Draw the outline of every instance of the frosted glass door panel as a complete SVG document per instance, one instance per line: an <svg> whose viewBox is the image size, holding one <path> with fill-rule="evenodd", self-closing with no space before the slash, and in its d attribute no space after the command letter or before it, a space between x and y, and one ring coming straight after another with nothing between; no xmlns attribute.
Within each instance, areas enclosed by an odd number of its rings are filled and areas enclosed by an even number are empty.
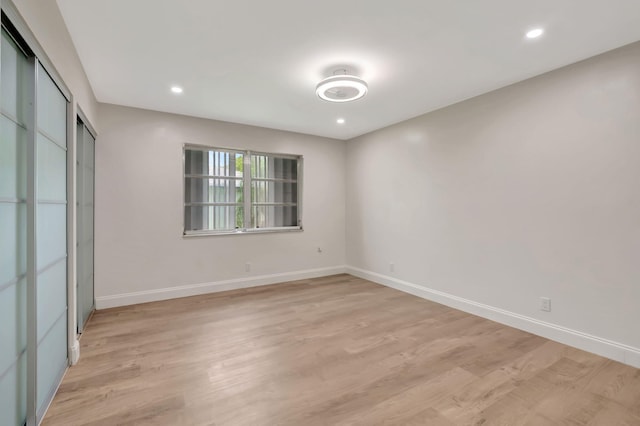
<svg viewBox="0 0 640 426"><path fill-rule="evenodd" d="M66 150L40 133L37 135L38 166L38 196L40 200L66 200L66 175L67 171L66 164Z"/></svg>
<svg viewBox="0 0 640 426"><path fill-rule="evenodd" d="M92 205L85 205L83 209L84 219L82 225L82 231L84 236L86 237L84 241L87 243L92 242L93 236L93 225L94 227L93 216L94 210Z"/></svg>
<svg viewBox="0 0 640 426"><path fill-rule="evenodd" d="M3 113L10 117L15 121L24 124L25 108L28 103L25 96L26 82L29 77L27 71L27 59L3 29L2 33L1 56L1 64L2 93L0 104Z"/></svg>
<svg viewBox="0 0 640 426"><path fill-rule="evenodd" d="M67 101L48 74L41 67L39 68L37 93L38 97L37 102L38 131L47 136L53 141L66 149L67 125L67 111L66 113Z"/></svg>
<svg viewBox="0 0 640 426"><path fill-rule="evenodd" d="M9 284L14 282L19 278L24 277L26 273L26 207L25 203L20 203L0 202L0 253L3 253L0 257L0 289Z"/></svg>
<svg viewBox="0 0 640 426"><path fill-rule="evenodd" d="M60 316L66 312L66 262L63 260L44 270L39 274L38 289L38 302L37 309L38 321L37 325L39 337L45 336L52 324L56 322Z"/></svg>
<svg viewBox="0 0 640 426"><path fill-rule="evenodd" d="M13 367L3 373L0 377L0 413L2 413L1 424L9 426L21 426L25 423L26 417L26 402L27 398L26 383L26 351L17 361Z"/></svg>
<svg viewBox="0 0 640 426"><path fill-rule="evenodd" d="M7 34L2 29L0 68L0 171L0 424L9 426L22 425L26 419L26 400L27 290L26 275L27 238L26 179L27 173L25 111L28 77L24 75L28 70L27 59Z"/></svg>
<svg viewBox="0 0 640 426"><path fill-rule="evenodd" d="M0 117L0 197L5 198L11 198L24 200L26 196L26 145L25 141L26 131L24 127L2 114Z"/></svg>
<svg viewBox="0 0 640 426"><path fill-rule="evenodd" d="M36 231L37 237L37 340L37 413L39 419L56 389L67 365L67 258L67 208L66 203L67 173L66 168L67 102L63 95L42 67L38 65L37 96L37 158L36 169L37 181Z"/></svg>
<svg viewBox="0 0 640 426"><path fill-rule="evenodd" d="M55 392L67 366L67 350L66 346L67 338L67 316L63 314L53 325L45 336L38 342L37 377L37 405L38 417L40 418Z"/></svg>
<svg viewBox="0 0 640 426"><path fill-rule="evenodd" d="M27 343L26 332L26 303L26 280L23 279L16 283L9 285L0 291L0 322L3 326L0 329L0 340L4 343L0 352L0 377L7 371L15 367L16 360L25 352ZM12 327L4 327L5 323L13 325Z"/></svg>
<svg viewBox="0 0 640 426"><path fill-rule="evenodd" d="M38 237L37 255L38 261L38 271L46 267L52 263L60 260L66 256L66 205L60 204L38 203L37 231Z"/></svg>

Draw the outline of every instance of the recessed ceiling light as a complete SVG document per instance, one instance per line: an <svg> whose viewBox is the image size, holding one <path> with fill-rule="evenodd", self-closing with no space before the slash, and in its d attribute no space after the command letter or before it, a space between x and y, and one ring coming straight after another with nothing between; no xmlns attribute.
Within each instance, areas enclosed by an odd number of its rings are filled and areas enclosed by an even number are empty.
<svg viewBox="0 0 640 426"><path fill-rule="evenodd" d="M183 89L181 87L177 86L173 86L172 88L171 86L171 91L176 94L178 94L183 93Z"/></svg>
<svg viewBox="0 0 640 426"><path fill-rule="evenodd" d="M537 28L531 30L526 33L526 37L530 39L538 38L540 36L544 33L544 30L541 28Z"/></svg>
<svg viewBox="0 0 640 426"><path fill-rule="evenodd" d="M361 98L368 92L368 86L366 82L358 77L346 74L346 70L339 70L334 73L335 75L326 78L319 82L316 88L316 93L321 99L332 102L347 102L356 100ZM343 74L337 74L339 72Z"/></svg>
<svg viewBox="0 0 640 426"><path fill-rule="evenodd" d="M339 118L335 121L339 124L343 124L345 123L345 119L343 118Z"/></svg>

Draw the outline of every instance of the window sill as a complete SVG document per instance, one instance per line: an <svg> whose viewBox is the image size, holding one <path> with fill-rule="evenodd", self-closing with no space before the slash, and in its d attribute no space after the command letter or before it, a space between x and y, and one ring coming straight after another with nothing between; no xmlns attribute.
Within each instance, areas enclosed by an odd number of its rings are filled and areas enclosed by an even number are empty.
<svg viewBox="0 0 640 426"><path fill-rule="evenodd" d="M183 233L183 238L201 237L218 236L241 235L263 234L272 233L279 233L300 232L304 231L302 227L296 227L276 228L260 228L248 230L217 231L188 231Z"/></svg>

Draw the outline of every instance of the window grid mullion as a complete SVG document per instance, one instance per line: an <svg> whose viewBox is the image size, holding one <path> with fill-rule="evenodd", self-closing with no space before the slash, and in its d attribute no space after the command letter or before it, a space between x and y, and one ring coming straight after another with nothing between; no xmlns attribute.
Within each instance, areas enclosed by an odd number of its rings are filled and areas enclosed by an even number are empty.
<svg viewBox="0 0 640 426"><path fill-rule="evenodd" d="M244 224L244 230L251 228L251 213L252 215L251 206L252 182L251 151L248 150L244 152L244 169L243 173L244 197L244 210L243 214Z"/></svg>

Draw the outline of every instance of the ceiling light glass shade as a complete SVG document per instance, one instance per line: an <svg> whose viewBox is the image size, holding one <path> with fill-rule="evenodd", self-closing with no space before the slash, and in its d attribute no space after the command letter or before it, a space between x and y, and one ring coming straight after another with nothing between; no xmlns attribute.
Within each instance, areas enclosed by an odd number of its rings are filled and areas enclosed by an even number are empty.
<svg viewBox="0 0 640 426"><path fill-rule="evenodd" d="M540 36L544 33L544 30L540 28L536 28L536 29L531 30L526 33L526 37L530 39L536 38Z"/></svg>
<svg viewBox="0 0 640 426"><path fill-rule="evenodd" d="M321 99L332 102L347 102L356 100L361 98L368 92L368 86L366 82L358 77L347 75L334 75L323 80L316 86L316 93Z"/></svg>

